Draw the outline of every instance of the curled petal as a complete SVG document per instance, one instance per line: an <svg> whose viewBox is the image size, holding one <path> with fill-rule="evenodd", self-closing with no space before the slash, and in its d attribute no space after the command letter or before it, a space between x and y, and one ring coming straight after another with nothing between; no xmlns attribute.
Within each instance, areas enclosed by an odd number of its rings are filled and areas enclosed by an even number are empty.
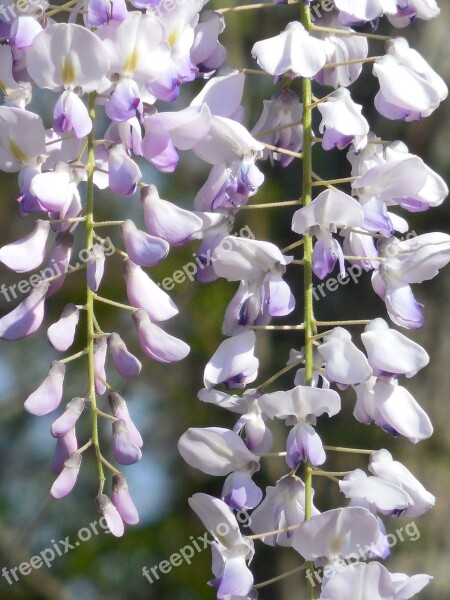
<svg viewBox="0 0 450 600"><path fill-rule="evenodd" d="M75 431L75 427L72 427L71 429L61 436L57 438L56 446L51 465L51 472L57 474L61 472L64 466L64 463L70 455L72 453L78 450L78 446Z"/></svg>
<svg viewBox="0 0 450 600"><path fill-rule="evenodd" d="M50 228L48 221L38 220L32 232L24 237L16 241L4 246L0 250L0 261L10 269L18 273L24 273L35 269L44 261L46 244Z"/></svg>
<svg viewBox="0 0 450 600"><path fill-rule="evenodd" d="M47 376L41 384L26 400L24 406L28 413L38 416L45 415L55 410L59 405L61 401L63 392L63 384L65 372L65 364L54 361Z"/></svg>
<svg viewBox="0 0 450 600"><path fill-rule="evenodd" d="M62 415L57 420L52 423L51 432L54 437L60 437L64 435L72 428L73 428L85 407L85 402L83 398L79 397L75 397L66 405L66 409Z"/></svg>
<svg viewBox="0 0 450 600"><path fill-rule="evenodd" d="M64 463L64 467L53 484L50 492L53 498L59 499L67 495L71 492L75 485L81 464L82 456L78 452L74 452L69 455L69 458Z"/></svg>
<svg viewBox="0 0 450 600"><path fill-rule="evenodd" d="M105 520L109 530L115 537L121 537L124 533L124 523L118 511L109 498L105 494L101 494L96 500L98 508Z"/></svg>
<svg viewBox="0 0 450 600"><path fill-rule="evenodd" d="M48 328L47 333L48 338L52 346L58 351L65 352L73 343L77 326L79 321L80 311L74 304L67 304L64 308L59 320Z"/></svg>
<svg viewBox="0 0 450 600"><path fill-rule="evenodd" d="M137 308L144 310L149 316L151 320L158 321L165 321L178 314L178 309L167 293L162 290L158 285L154 283L151 279L139 266L135 264L129 259L125 259L123 265L128 298L131 305Z"/></svg>
<svg viewBox="0 0 450 600"><path fill-rule="evenodd" d="M112 489L111 498L112 502L116 508L124 523L131 525L137 524L139 521L139 516L136 508L131 498L125 478L122 473L114 473L112 479Z"/></svg>
<svg viewBox="0 0 450 600"><path fill-rule="evenodd" d="M107 341L106 337L102 337L94 339L94 368L96 376L95 379L95 389L97 394L102 395L105 393L106 389L105 383L107 378L105 370L105 366L107 349Z"/></svg>
<svg viewBox="0 0 450 600"><path fill-rule="evenodd" d="M143 440L141 435L131 418L128 409L126 401L121 395L116 392L111 392L108 396L108 400L113 414L116 418L124 421L126 425L129 434L134 444L140 448L143 446Z"/></svg>
<svg viewBox="0 0 450 600"><path fill-rule="evenodd" d="M98 290L104 273L105 261L105 254L103 246L100 244L94 244L91 250L89 259L87 265L87 282L90 289L95 292Z"/></svg>
<svg viewBox="0 0 450 600"><path fill-rule="evenodd" d="M40 281L34 288L24 301L23 301L13 310L0 318L0 338L11 341L21 339L29 336L36 332L43 320L44 316L44 301L50 285L44 281Z"/></svg>
<svg viewBox="0 0 450 600"><path fill-rule="evenodd" d="M248 450L242 439L234 432L227 429L214 427L206 428L189 428L180 438L178 444L179 451L184 460L191 466L211 475L225 475L237 470L243 470L259 462L259 457Z"/></svg>
<svg viewBox="0 0 450 600"><path fill-rule="evenodd" d="M327 59L327 47L325 43L310 36L303 26L298 22L290 22L282 33L277 36L258 42L253 46L252 55L258 62L261 68L272 75L281 75L288 72L305 77L312 77L323 67Z"/></svg>
<svg viewBox="0 0 450 600"><path fill-rule="evenodd" d="M203 228L203 222L201 218L190 211L183 209L168 201L160 199L157 189L153 184L142 189L141 196L144 209L144 218L147 230L152 235L167 241L171 245L182 245L187 242L196 237Z"/></svg>
<svg viewBox="0 0 450 600"><path fill-rule="evenodd" d="M156 237L139 230L132 220L127 220L122 224L121 229L126 251L131 261L140 266L147 267L154 266L167 256L170 247L168 242L160 237Z"/></svg>
<svg viewBox="0 0 450 600"><path fill-rule="evenodd" d="M185 342L167 333L157 325L151 322L147 314L142 310L138 310L133 313L133 318L136 324L140 346L147 356L155 360L166 363L176 362L183 359L188 355L190 348Z"/></svg>
<svg viewBox="0 0 450 600"><path fill-rule="evenodd" d="M125 421L120 418L112 423L113 434L112 447L113 456L118 463L122 465L129 465L137 462L142 458L142 453L139 447L134 442L127 428Z"/></svg>
<svg viewBox="0 0 450 600"><path fill-rule="evenodd" d="M119 334L113 332L108 337L108 349L113 361L115 367L119 374L126 379L131 379L136 377L139 375L142 366L139 360L127 350L126 346Z"/></svg>
<svg viewBox="0 0 450 600"><path fill-rule="evenodd" d="M204 385L209 389L216 385L224 382L231 388L242 388L256 379L258 370L259 361L254 355L256 337L253 331L246 331L223 341L218 348L206 366L204 373Z"/></svg>
<svg viewBox="0 0 450 600"><path fill-rule="evenodd" d="M142 177L142 173L133 159L128 156L122 145L115 145L108 153L108 162L109 184L112 191L117 194L123 196L129 196L135 193L138 184Z"/></svg>
<svg viewBox="0 0 450 600"><path fill-rule="evenodd" d="M54 130L59 133L64 134L74 132L77 138L81 139L87 136L92 131L92 122L87 108L79 96L72 91L68 90L61 95L55 105L54 112Z"/></svg>
<svg viewBox="0 0 450 600"><path fill-rule="evenodd" d="M325 342L318 347L318 351L325 361L325 370L326 378L331 381L346 385L357 384L369 378L372 374L372 370L365 356L352 342L350 333L341 327L336 327L325 338Z"/></svg>
<svg viewBox="0 0 450 600"><path fill-rule="evenodd" d="M74 242L74 236L68 231L64 231L57 234L53 247L51 250L46 268L40 273L47 277L59 276L57 278L50 282L46 296L48 298L57 293L63 285L65 280L65 274L68 270L70 261L71 254Z"/></svg>

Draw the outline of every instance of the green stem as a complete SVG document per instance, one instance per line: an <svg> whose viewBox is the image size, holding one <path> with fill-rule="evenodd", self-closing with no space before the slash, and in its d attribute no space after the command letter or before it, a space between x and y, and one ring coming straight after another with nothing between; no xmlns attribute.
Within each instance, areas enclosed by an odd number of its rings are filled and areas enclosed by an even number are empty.
<svg viewBox="0 0 450 600"><path fill-rule="evenodd" d="M313 347L314 325L312 265L312 238L307 233L304 237L304 317L305 353L304 357L305 363L305 385L311 385L313 376ZM312 166L312 147L313 143L312 116L312 110L311 106L313 102L312 87L312 81L306 77L302 79L303 103L303 206L309 205L312 201L312 183L313 179ZM312 517L312 468L309 460L305 465L305 521ZM300 0L301 21L306 30L310 31L312 27L309 4L304 3ZM307 596L309 600L314 600L314 588L307 577ZM312 563L306 565L307 569L313 569Z"/></svg>
<svg viewBox="0 0 450 600"><path fill-rule="evenodd" d="M88 394L91 403L92 415L92 441L95 450L99 481L99 494L103 493L103 488L105 479L99 442L97 405L96 402L94 356L94 347L95 333L94 324L95 320L94 307L94 302L95 294L87 285L86 309L87 307L87 343L88 365L88 377L89 381ZM91 93L89 97L89 115L93 124L92 130L88 137L87 183L86 220L86 247L89 251L93 246L95 232L94 229L94 185L93 180L95 168L95 135L94 131L96 112L95 106L96 102L96 97L95 93Z"/></svg>

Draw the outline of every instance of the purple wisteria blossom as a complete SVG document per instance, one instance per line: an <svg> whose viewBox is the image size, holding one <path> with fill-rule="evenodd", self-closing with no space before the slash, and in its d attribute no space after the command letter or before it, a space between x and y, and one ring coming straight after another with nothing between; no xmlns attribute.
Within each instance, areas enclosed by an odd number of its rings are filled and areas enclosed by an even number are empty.
<svg viewBox="0 0 450 600"><path fill-rule="evenodd" d="M341 275L345 275L344 257L341 245L331 236L339 229L344 229L348 227L359 227L363 225L363 210L358 202L346 194L337 190L328 190L320 193L308 206L295 211L292 221L292 231L301 234L309 233L317 238L313 251L313 271L316 276L322 279L333 270L336 263L338 261Z"/></svg>
<svg viewBox="0 0 450 600"><path fill-rule="evenodd" d="M208 428L190 428L181 437L178 443L178 448L181 455L188 464L210 475L227 475L222 492L222 500L237 510L253 508L262 501L262 492L252 480L252 476L259 468L259 457L250 451L239 436L235 432L223 428L212 427Z"/></svg>
<svg viewBox="0 0 450 600"><path fill-rule="evenodd" d="M253 587L253 576L247 565L253 557L254 549L252 540L241 534L238 523L231 509L222 501L206 494L196 493L189 500L190 505L212 535L214 540L212 544L213 560L212 570L215 577L210 583L217 591L217 598L221 599L236 596L246 596Z"/></svg>
<svg viewBox="0 0 450 600"><path fill-rule="evenodd" d="M339 395L333 390L320 389L307 386L298 386L289 391L272 392L259 397L259 404L264 412L271 418L285 419L287 425L293 425L286 442L286 462L290 468L294 469L302 462L309 460L313 465L319 465L323 463L326 457L321 440L314 428L316 418L325 413L332 417L340 411L341 405Z"/></svg>

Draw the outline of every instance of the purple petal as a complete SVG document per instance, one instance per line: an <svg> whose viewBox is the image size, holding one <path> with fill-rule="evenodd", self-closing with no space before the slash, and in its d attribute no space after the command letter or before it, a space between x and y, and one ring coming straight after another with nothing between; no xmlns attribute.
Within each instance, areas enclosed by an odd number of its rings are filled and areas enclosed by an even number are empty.
<svg viewBox="0 0 450 600"><path fill-rule="evenodd" d="M62 470L65 462L72 452L77 451L78 447L75 431L75 427L72 427L68 432L57 438L56 446L52 461L51 468L51 473L59 474Z"/></svg>
<svg viewBox="0 0 450 600"><path fill-rule="evenodd" d="M251 471L237 471L232 473L226 478L222 491L222 500L236 510L252 509L259 505L263 497L262 490L251 480Z"/></svg>
<svg viewBox="0 0 450 600"><path fill-rule="evenodd" d="M107 378L105 370L105 366L107 349L107 337L101 337L94 340L94 367L96 376L95 379L95 390L98 395L103 395L106 390L106 385L102 382L106 382Z"/></svg>
<svg viewBox="0 0 450 600"><path fill-rule="evenodd" d="M139 447L134 442L127 428L125 421L120 419L112 423L113 434L112 445L112 452L115 459L120 465L129 465L137 462L142 458L142 453Z"/></svg>
<svg viewBox="0 0 450 600"><path fill-rule="evenodd" d="M53 247L50 253L46 268L41 272L41 276L44 272L46 277L50 277L66 273L68 269L74 240L74 236L68 231L64 231L57 234ZM46 297L49 298L58 292L64 283L65 279L65 275L61 275L61 276L50 282Z"/></svg>
<svg viewBox="0 0 450 600"><path fill-rule="evenodd" d="M124 421L126 425L129 434L134 444L140 448L143 446L143 440L139 432L129 414L127 404L124 398L116 392L111 392L108 396L108 400L113 414L116 418Z"/></svg>
<svg viewBox="0 0 450 600"><path fill-rule="evenodd" d="M182 245L195 237L203 229L203 222L201 218L189 211L181 208L170 202L160 199L157 189L153 184L142 189L141 196L144 209L144 218L147 230L151 234L165 240L171 245Z"/></svg>
<svg viewBox="0 0 450 600"><path fill-rule="evenodd" d="M312 260L314 274L319 278L323 280L326 276L333 271L337 258L328 244L327 245L323 238L318 238L314 246Z"/></svg>
<svg viewBox="0 0 450 600"><path fill-rule="evenodd" d="M64 307L60 319L48 328L47 333L48 338L52 346L58 351L65 352L73 343L80 314L80 310L73 304L69 304Z"/></svg>
<svg viewBox="0 0 450 600"><path fill-rule="evenodd" d="M155 129L150 134L146 134L142 142L142 148L143 156L161 172L166 173L170 173L174 171L179 161L179 156L167 132L163 130Z"/></svg>
<svg viewBox="0 0 450 600"><path fill-rule="evenodd" d="M77 452L73 452L64 463L64 468L53 483L50 493L54 499L59 499L67 495L71 492L75 485L81 464L82 456Z"/></svg>
<svg viewBox="0 0 450 600"><path fill-rule="evenodd" d="M121 229L126 251L131 261L140 266L147 267L153 266L166 257L169 251L170 247L167 241L158 237L151 235L139 230L132 220L127 220L122 224Z"/></svg>
<svg viewBox="0 0 450 600"><path fill-rule="evenodd" d="M112 491L111 498L112 502L116 508L124 523L131 525L136 525L139 521L139 515L128 490L124 475L121 473L114 473L112 479Z"/></svg>
<svg viewBox="0 0 450 600"><path fill-rule="evenodd" d="M4 246L0 250L0 262L10 269L18 273L24 273L35 269L44 261L46 244L51 225L46 221L38 220L32 232L24 237L16 241Z"/></svg>
<svg viewBox="0 0 450 600"><path fill-rule="evenodd" d="M59 133L67 133L74 131L77 138L81 139L88 135L92 129L92 122L87 108L79 96L76 95L73 91L67 90L58 98L54 110L54 130Z"/></svg>
<svg viewBox="0 0 450 600"><path fill-rule="evenodd" d="M139 375L142 366L139 360L127 350L126 346L119 334L112 332L108 338L108 349L116 369L121 376L126 379L131 379L136 377Z"/></svg>
<svg viewBox="0 0 450 600"><path fill-rule="evenodd" d="M115 121L125 121L136 116L136 112L138 111L142 113L143 107L138 86L133 80L128 78L120 81L116 86L104 110L109 118Z"/></svg>
<svg viewBox="0 0 450 600"><path fill-rule="evenodd" d="M103 246L100 244L94 244L90 252L90 257L87 266L87 282L90 289L94 292L98 290L104 273L105 261L105 254Z"/></svg>
<svg viewBox="0 0 450 600"><path fill-rule="evenodd" d="M125 0L89 0L88 5L88 23L90 27L98 27L113 20L118 21L122 21L126 19L128 15L128 13Z"/></svg>
<svg viewBox="0 0 450 600"><path fill-rule="evenodd" d="M422 327L424 323L424 319L422 309L424 306L416 301L409 285L401 286L388 286L386 292L385 300L388 313L393 322L402 327L409 329L414 329Z"/></svg>
<svg viewBox="0 0 450 600"><path fill-rule="evenodd" d="M243 556L235 556L227 560L225 564L222 576L213 583L211 582L217 589L217 598L221 600L227 596L240 596L247 597L253 585L253 575L246 565L245 560Z"/></svg>
<svg viewBox="0 0 450 600"><path fill-rule="evenodd" d="M29 295L13 310L0 318L0 338L11 341L14 340L22 339L35 333L42 323L44 316L44 303L49 284L40 280Z"/></svg>
<svg viewBox="0 0 450 600"><path fill-rule="evenodd" d="M146 312L142 310L138 310L133 313L133 318L136 324L140 346L146 355L155 360L166 363L176 362L182 360L188 355L190 348L185 342L168 334L158 326L151 322Z"/></svg>
<svg viewBox="0 0 450 600"><path fill-rule="evenodd" d="M269 312L271 316L284 316L290 314L295 308L295 298L292 293L288 284L280 278L280 279L271 278L269 281L270 290L269 303Z"/></svg>
<svg viewBox="0 0 450 600"><path fill-rule="evenodd" d="M66 405L66 409L62 415L52 424L51 431L53 437L60 437L64 435L72 428L73 428L85 407L85 402L83 398L79 397L75 397Z"/></svg>
<svg viewBox="0 0 450 600"><path fill-rule="evenodd" d="M117 194L123 196L129 196L134 194L138 184L142 177L142 173L136 163L126 153L121 145L115 145L108 153L108 162L109 184L112 191Z"/></svg>
<svg viewBox="0 0 450 600"><path fill-rule="evenodd" d="M26 400L24 406L27 411L32 414L38 416L46 415L56 409L59 405L61 401L63 392L63 384L65 372L65 365L59 362L54 361L47 376L41 384Z"/></svg>
<svg viewBox="0 0 450 600"><path fill-rule="evenodd" d="M116 508L112 503L110 499L105 494L101 494L96 500L98 508L105 520L109 530L115 537L121 537L124 533L124 523L119 513Z"/></svg>
<svg viewBox="0 0 450 600"><path fill-rule="evenodd" d="M125 259L123 264L125 281L127 290L127 295L131 306L142 309L148 314L151 320L156 321L164 321L178 314L178 309L167 293L154 283L146 273L129 259Z"/></svg>
<svg viewBox="0 0 450 600"><path fill-rule="evenodd" d="M293 427L289 433L286 444L287 455L286 460L287 465L292 469L297 468L300 463L305 462L309 459L314 466L324 464L326 457L321 440L319 436L312 426L303 422L299 422L296 426Z"/></svg>

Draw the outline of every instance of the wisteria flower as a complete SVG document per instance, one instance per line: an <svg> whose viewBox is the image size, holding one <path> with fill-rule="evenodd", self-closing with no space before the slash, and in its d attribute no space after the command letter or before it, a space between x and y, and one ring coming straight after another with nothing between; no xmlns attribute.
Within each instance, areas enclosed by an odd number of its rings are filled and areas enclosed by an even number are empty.
<svg viewBox="0 0 450 600"><path fill-rule="evenodd" d="M230 389L237 388L242 388L256 379L258 371L259 361L254 355L256 338L254 331L244 331L222 342L205 367L204 376L204 381L205 387L209 389L221 383L225 383Z"/></svg>
<svg viewBox="0 0 450 600"><path fill-rule="evenodd" d="M247 565L253 557L254 551L253 542L247 537L241 534L238 523L231 509L222 501L206 494L198 493L189 498L189 504L211 534L214 540L212 545L213 559L212 569L215 579L209 583L217 589L217 598L221 600L226 597L245 596L249 593L253 585L253 576Z"/></svg>
<svg viewBox="0 0 450 600"><path fill-rule="evenodd" d="M418 121L423 117L429 116L448 95L448 89L442 78L437 74L417 51L409 47L408 42L402 38L396 38L386 43L387 54L375 62L373 69L374 75L379 79L380 89L375 98L375 105L380 114L390 119L401 119L407 121Z"/></svg>
<svg viewBox="0 0 450 600"><path fill-rule="evenodd" d="M188 464L210 475L227 475L222 492L222 499L235 509L242 509L253 508L259 504L262 498L262 492L252 480L252 476L259 468L259 457L251 452L236 433L227 429L215 427L208 428L191 428L182 435L178 443L178 449L181 455Z"/></svg>
<svg viewBox="0 0 450 600"><path fill-rule="evenodd" d="M411 239L400 241L396 238L391 238L382 241L379 245L380 256L384 258L378 270L373 273L372 280L372 285L377 294L386 302L386 307L390 318L396 324L409 329L420 328L423 324L422 305L415 300L410 285L432 279L450 260L450 236L446 234L437 232L420 235Z"/></svg>
<svg viewBox="0 0 450 600"><path fill-rule="evenodd" d="M284 31L277 36L255 43L252 50L252 55L257 61L261 68L270 74L278 76L285 74L292 76L313 77L326 64L328 47L325 42L310 36L301 23L294 21L287 25Z"/></svg>
<svg viewBox="0 0 450 600"><path fill-rule="evenodd" d="M271 418L285 419L287 425L294 425L287 438L286 447L287 453L286 462L290 468L295 468L301 463L309 459L314 465L320 465L326 460L325 452L320 438L313 427L316 423L316 418L326 413L330 416L337 414L340 410L341 405L339 396L335 391L304 386L297 386L291 390L275 392L262 395L259 399L259 404L264 412Z"/></svg>
<svg viewBox="0 0 450 600"><path fill-rule="evenodd" d="M363 210L358 202L346 194L337 190L327 190L322 192L308 205L296 211L293 216L292 223L292 230L302 235L308 233L317 237L313 252L313 271L316 276L322 279L333 270L338 260L341 275L345 276L344 256L341 246L332 236L338 228L359 227L363 226Z"/></svg>

